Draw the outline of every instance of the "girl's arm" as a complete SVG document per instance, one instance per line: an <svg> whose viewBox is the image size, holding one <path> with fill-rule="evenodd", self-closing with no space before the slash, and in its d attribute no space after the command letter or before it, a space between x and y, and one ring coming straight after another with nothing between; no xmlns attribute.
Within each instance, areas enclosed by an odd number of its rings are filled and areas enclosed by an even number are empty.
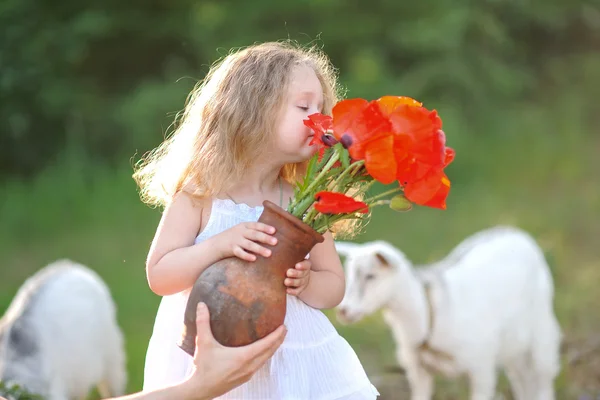
<svg viewBox="0 0 600 400"><path fill-rule="evenodd" d="M313 308L322 309L334 308L342 301L345 290L345 278L342 264L334 244L333 238L330 232L324 233L325 241L316 245L310 253L310 258L312 266L310 273L310 279L308 285L297 297Z"/></svg>
<svg viewBox="0 0 600 400"><path fill-rule="evenodd" d="M166 208L159 224L148 255L146 266L147 279L152 292L162 296L173 294L191 288L204 269L221 259L221 255L213 242L213 237L194 245L194 240L201 229L204 209L204 202L194 202L188 194L180 192Z"/></svg>
<svg viewBox="0 0 600 400"><path fill-rule="evenodd" d="M204 227L203 220L209 217L206 201L194 204L191 198L185 193L179 193L166 209L158 228L149 253L146 265L148 283L153 292L163 296L173 294L191 288L204 270L211 265L220 260L231 256L250 261L255 261L257 253L267 258L272 254L270 250L260 244L266 243L272 246L276 244L276 239L271 235L276 231L273 227L257 222L245 222L234 226L195 245L194 243L196 236Z"/></svg>

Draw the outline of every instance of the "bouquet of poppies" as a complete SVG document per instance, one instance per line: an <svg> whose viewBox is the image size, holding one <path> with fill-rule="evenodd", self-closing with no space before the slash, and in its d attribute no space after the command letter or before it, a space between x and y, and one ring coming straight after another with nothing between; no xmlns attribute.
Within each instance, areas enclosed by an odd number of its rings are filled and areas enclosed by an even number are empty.
<svg viewBox="0 0 600 400"><path fill-rule="evenodd" d="M331 117L318 113L311 115L303 122L315 132L311 144L317 144L318 150L308 163L304 179L296 184L294 198L286 210L322 234L336 223L348 219L364 220L374 206L389 205L393 210L404 211L410 210L413 204L445 209L450 187L450 181L443 170L454 160L455 151L447 146L441 119L435 110L431 111L412 98L401 96L385 96L370 102L360 98L340 101L334 106ZM394 188L369 197L367 191L376 181L386 185L394 184Z"/></svg>

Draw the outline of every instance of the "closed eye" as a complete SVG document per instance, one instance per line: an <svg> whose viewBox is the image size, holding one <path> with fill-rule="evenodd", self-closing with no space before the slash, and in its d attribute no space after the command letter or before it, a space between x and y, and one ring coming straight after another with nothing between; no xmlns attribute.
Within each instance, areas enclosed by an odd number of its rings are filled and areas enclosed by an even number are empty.
<svg viewBox="0 0 600 400"><path fill-rule="evenodd" d="M373 280L375 277L375 275L373 274L368 274L366 275L365 276L365 281Z"/></svg>
<svg viewBox="0 0 600 400"><path fill-rule="evenodd" d="M301 110L308 111L309 109L309 107L298 106L298 108L303 109Z"/></svg>

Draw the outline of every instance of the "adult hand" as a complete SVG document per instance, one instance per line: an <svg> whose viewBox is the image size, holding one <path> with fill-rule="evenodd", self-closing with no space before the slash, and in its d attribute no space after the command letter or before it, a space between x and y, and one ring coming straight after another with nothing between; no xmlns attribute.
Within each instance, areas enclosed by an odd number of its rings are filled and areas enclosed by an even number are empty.
<svg viewBox="0 0 600 400"><path fill-rule="evenodd" d="M282 343L286 334L285 326L278 327L275 331L263 338L249 345L238 347L226 347L217 342L212 334L208 309L202 302L197 305L197 326L196 349L194 358L195 370L189 378L178 384L149 392L140 392L130 395L116 398L112 400L170 400L174 399L187 400L210 400L223 394L248 381L261 366L272 356Z"/></svg>
<svg viewBox="0 0 600 400"><path fill-rule="evenodd" d="M249 345L238 347L226 347L217 342L210 329L210 320L208 308L205 304L199 303L197 307L197 325L196 350L194 358L195 370L193 374L186 383L192 385L194 389L189 393L198 393L200 399L211 399L219 396L248 381L254 374L277 350L285 338L286 330L284 326L280 326L275 331L263 338Z"/></svg>

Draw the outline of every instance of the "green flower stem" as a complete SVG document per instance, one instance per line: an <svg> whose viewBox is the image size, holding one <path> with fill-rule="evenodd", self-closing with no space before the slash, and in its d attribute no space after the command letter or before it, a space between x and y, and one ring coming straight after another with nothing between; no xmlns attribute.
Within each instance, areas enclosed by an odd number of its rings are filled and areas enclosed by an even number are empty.
<svg viewBox="0 0 600 400"><path fill-rule="evenodd" d="M370 208L382 204L389 204L389 200L374 202L373 201L386 196L397 191L399 189L394 189L373 197L365 201L364 201ZM326 227L338 221L346 218L349 214L344 213L342 214L330 215L327 223L314 225L319 229L314 229L318 231L321 228ZM302 221L312 226L314 222L318 220L318 211L314 209L314 204L310 205L310 210L304 217ZM362 193L366 193L368 189L376 183L376 179L366 184L360 191ZM349 166L348 171L355 167L355 172L359 170L364 162L358 162Z"/></svg>
<svg viewBox="0 0 600 400"><path fill-rule="evenodd" d="M315 218L318 213L318 212L314 207L314 205L312 205L309 212L308 212L303 220L303 222L307 223L307 224L312 226L312 222Z"/></svg>
<svg viewBox="0 0 600 400"><path fill-rule="evenodd" d="M292 214L297 217L301 217L312 204L313 204L314 200L313 198L304 196L300 196L301 201L297 202L291 209L292 211L293 209Z"/></svg>
<svg viewBox="0 0 600 400"><path fill-rule="evenodd" d="M350 174L353 175L357 171L364 165L364 161L362 160L349 165L327 188L328 191L332 191L334 190L343 183L344 179ZM312 205L309 210L303 218L303 222L312 225L313 221L319 212ZM342 191L343 187L339 187L338 190ZM328 163L324 168L326 172Z"/></svg>
<svg viewBox="0 0 600 400"><path fill-rule="evenodd" d="M350 218L355 218L362 219L358 213L324 214L320 213L314 207L315 201L314 194L320 187L329 182L323 190L332 191L336 191L344 193L346 186L352 182L357 175L364 172L365 160L360 160L352 163L346 168L334 179L330 172L335 163L340 159L340 151L332 151L329 159L320 161L325 163L312 182L308 183L308 186L297 195L288 208L292 214L310 226L318 232L322 234L328 230L331 226L339 221ZM385 204L390 204L390 200L384 198L394 195L403 191L402 187L397 187L364 200L364 203L368 205L369 209L373 207ZM377 182L374 178L362 186L358 191L359 194L366 194L369 188Z"/></svg>
<svg viewBox="0 0 600 400"><path fill-rule="evenodd" d="M363 159L352 164L354 167L355 165L355 169L352 171L351 176L355 176L361 169L364 166L365 162Z"/></svg>
<svg viewBox="0 0 600 400"><path fill-rule="evenodd" d="M393 189L382 193L378 195L372 197L363 202L367 203L365 204L369 204L375 201L385 197L391 195L398 193L402 191L402 188L398 187L398 188Z"/></svg>
<svg viewBox="0 0 600 400"><path fill-rule="evenodd" d="M314 229L318 232L322 234L327 231L330 227L339 221L347 219L349 215L352 216L356 213L347 214L346 213L342 214L322 214L315 225Z"/></svg>
<svg viewBox="0 0 600 400"><path fill-rule="evenodd" d="M362 160L349 165L349 167L344 170L330 185L329 190L332 191L336 189L340 190L342 189L341 184L346 176L349 174L351 175L349 176L353 176L364 163L364 161Z"/></svg>
<svg viewBox="0 0 600 400"><path fill-rule="evenodd" d="M369 205L370 208L382 205L389 205L391 202L392 201L388 199L386 200L379 200Z"/></svg>
<svg viewBox="0 0 600 400"><path fill-rule="evenodd" d="M310 193L312 189L313 189L319 184L321 179L323 179L323 178L339 158L339 154L335 151L332 156L327 163L323 168L323 169L315 179L308 187L306 190L306 192Z"/></svg>
<svg viewBox="0 0 600 400"><path fill-rule="evenodd" d="M334 152L331 157L323 168L319 174L307 188L303 191L289 208L293 211L293 215L299 218L301 217L305 223L308 219L302 217L311 205L313 204L314 200L312 197L311 192L320 184L322 179L326 176L328 172L335 163L339 158L339 154L336 152Z"/></svg>
<svg viewBox="0 0 600 400"><path fill-rule="evenodd" d="M315 224L314 229L321 234L328 230L329 227L334 224L341 220L347 219L349 215L353 215L356 213L344 213L342 214L335 214L329 215L329 218L323 218L323 221L319 221L320 223ZM391 200L379 200L369 205L369 212L373 206L374 207L384 205L389 205L391 202Z"/></svg>
<svg viewBox="0 0 600 400"><path fill-rule="evenodd" d="M314 230L321 234L324 234L328 229L331 223L327 223L327 221L324 222L326 223L316 224L318 225L314 227Z"/></svg>
<svg viewBox="0 0 600 400"><path fill-rule="evenodd" d="M365 185L365 187L361 189L361 193L366 193L377 181L373 179L373 180L369 182L369 183Z"/></svg>

